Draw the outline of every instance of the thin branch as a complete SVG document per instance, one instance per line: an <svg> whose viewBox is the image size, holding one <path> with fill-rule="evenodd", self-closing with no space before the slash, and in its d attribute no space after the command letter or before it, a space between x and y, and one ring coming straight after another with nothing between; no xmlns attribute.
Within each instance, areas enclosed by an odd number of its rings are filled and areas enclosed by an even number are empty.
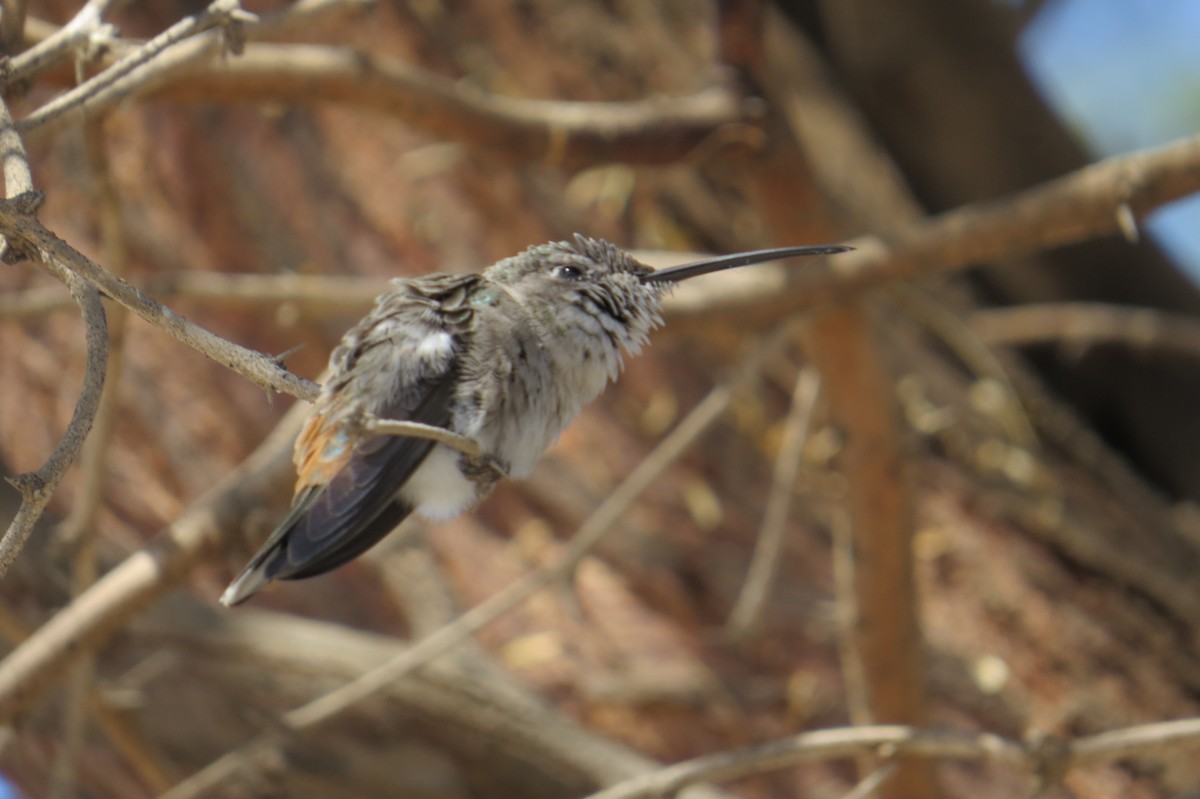
<svg viewBox="0 0 1200 799"><path fill-rule="evenodd" d="M389 279L336 275L299 275L291 274L269 275L206 272L182 272L148 278L140 287L151 296L162 298L182 298L193 301L211 301L225 307L237 306L260 307L286 303L297 305L309 317L365 312L377 296L389 289ZM72 303L68 294L56 285L0 294L0 319L24 319L71 308Z"/></svg>
<svg viewBox="0 0 1200 799"><path fill-rule="evenodd" d="M1017 306L972 312L967 321L976 334L990 343L1023 346L1051 343L1076 347L1116 344L1134 349L1174 354L1200 359L1200 321L1190 316L1153 309L1084 302L1068 302Z"/></svg>
<svg viewBox="0 0 1200 799"><path fill-rule="evenodd" d="M23 141L14 123L6 103L0 98L0 157L3 163L4 193L6 198L15 198L35 191L28 158Z"/></svg>
<svg viewBox="0 0 1200 799"><path fill-rule="evenodd" d="M860 780L858 784L849 792L842 797L842 799L867 799L871 796L890 779L894 776L899 767L898 763L892 761L886 763Z"/></svg>
<svg viewBox="0 0 1200 799"><path fill-rule="evenodd" d="M123 308L117 308L109 317L109 355L105 386L89 440L85 446L81 458L82 484L71 510L56 532L59 545L71 548L94 533L96 516L102 499L107 473L107 451L112 437L118 406L117 394L124 367L124 335L126 314ZM91 200L96 211L104 259L113 275L120 276L128 272L128 253L125 245L126 235L118 197L113 183L106 149L107 145L102 122L90 124L85 136Z"/></svg>
<svg viewBox="0 0 1200 799"><path fill-rule="evenodd" d="M813 370L803 368L797 377L779 451L775 461L771 485L755 549L745 582L726 625L727 632L736 638L747 636L759 621L763 606L773 585L785 539L786 525L793 493L819 392L820 378Z"/></svg>
<svg viewBox="0 0 1200 799"><path fill-rule="evenodd" d="M83 446L98 408L104 383L107 354L107 332L104 309L97 290L72 273L63 270L61 274L79 305L82 312L86 330L87 358L82 388L74 412L62 439L48 461L35 472L18 475L9 479L22 495L21 506L0 542L0 578L5 574L20 552L66 471Z"/></svg>
<svg viewBox="0 0 1200 799"><path fill-rule="evenodd" d="M254 16L242 10L238 0L214 0L203 12L183 19L99 73L39 108L18 124L21 130L30 130L51 123L68 112L81 111L87 99L103 92L113 94L118 101L122 96L112 90L126 76L160 56L165 50L182 41L215 27L255 20Z"/></svg>
<svg viewBox="0 0 1200 799"><path fill-rule="evenodd" d="M568 169L604 161L658 164L674 162L689 154L726 124L750 124L752 116L742 98L726 87L714 87L684 97L661 97L626 103L549 101L509 97L481 91L398 60L345 47L316 45L252 44L237 60L219 59L212 52L194 53L181 47L161 62L159 73L134 86L132 75L125 94L149 92L175 100L248 101L291 99L300 102L324 101L370 108L394 115L413 127L468 146L481 155L505 163L548 162ZM88 105L97 114L120 99L96 94Z"/></svg>
<svg viewBox="0 0 1200 799"><path fill-rule="evenodd" d="M776 770L807 762L853 758L870 755L909 756L967 761L988 761L1020 766L1028 765L1028 757L1023 746L990 734L973 734L934 730L920 730L900 725L873 725L809 732L759 745L717 753L672 765L652 774L634 778L591 795L588 799L632 799L673 795L687 786L701 782L725 781Z"/></svg>
<svg viewBox="0 0 1200 799"><path fill-rule="evenodd" d="M111 41L115 36L113 29L103 23L103 18L116 0L88 0L76 15L65 25L53 34L29 49L13 57L0 74L6 86L29 79L94 43Z"/></svg>
<svg viewBox="0 0 1200 799"><path fill-rule="evenodd" d="M56 530L56 544L74 551L72 591L76 596L88 589L96 580L96 523L108 474L108 456L119 405L118 392L123 372L125 311L118 307L109 319L109 355L105 384L91 433L81 455L81 486L69 514ZM63 731L51 774L51 796L66 798L77 794L77 764L84 747L95 684L95 653L89 652L72 667L63 703ZM115 275L127 272L128 262L124 225L107 155L107 143L102 121L89 123L84 136L92 206L96 209L105 261Z"/></svg>
<svg viewBox="0 0 1200 799"><path fill-rule="evenodd" d="M29 79L80 52L103 50L97 57L104 65L110 66L144 46L145 42L119 38L111 26L103 24L103 18L119 0L89 0L72 20L61 28L32 18L26 32L26 40L35 38L36 44L13 58L1 76L7 84ZM245 19L244 27L247 38L261 37L305 26L312 27L329 22L333 18L364 10L375 5L378 0L299 0L287 6L267 13L256 20ZM37 36L31 36L31 28L37 25Z"/></svg>
<svg viewBox="0 0 1200 799"><path fill-rule="evenodd" d="M183 297L192 300L215 300L223 304L243 304L253 306L295 303L309 313L318 312L333 314L366 311L377 296L390 289L390 279L341 275L300 275L294 274L270 275L181 272L152 278L145 286L154 295Z"/></svg>
<svg viewBox="0 0 1200 799"><path fill-rule="evenodd" d="M271 730L222 756L163 795L159 799L194 799L213 789L278 745L279 734L308 731L335 717L458 644L483 627L517 607L548 586L573 571L644 490L688 450L695 440L716 422L732 402L737 390L761 369L762 363L786 339L787 330L780 330L763 342L731 381L712 390L690 414L684 418L582 524L567 543L556 564L529 574L414 644L410 648L352 681L284 715L279 730Z"/></svg>
<svg viewBox="0 0 1200 799"><path fill-rule="evenodd" d="M809 732L763 744L702 757L669 766L653 774L636 777L592 795L587 799L632 799L672 795L694 783L729 780L815 761L855 758L872 755L908 756L946 760L989 762L1021 768L1034 773L1045 773L1045 748L1013 741L989 734L973 734L890 725L873 725ZM1096 735L1057 748L1062 768L1096 765L1131 757L1147 756L1169 750L1200 747L1200 718L1144 725Z"/></svg>
<svg viewBox="0 0 1200 799"><path fill-rule="evenodd" d="M0 320L6 319L21 320L38 317L75 306L64 287L54 285L19 291L6 292L0 296Z"/></svg>
<svg viewBox="0 0 1200 799"><path fill-rule="evenodd" d="M278 391L311 401L317 394L317 385L290 373L271 358L223 339L184 318L78 252L48 230L19 201L0 201L0 233L23 253L55 272L69 272L78 275L141 318L185 344L242 375L265 389Z"/></svg>
<svg viewBox="0 0 1200 799"><path fill-rule="evenodd" d="M65 283L81 310L84 322L87 353L82 387L73 414L62 439L48 460L37 472L14 476L10 481L22 495L22 502L8 529L0 540L0 578L5 574L20 552L66 471L83 446L97 412L104 383L107 357L107 331L104 308L97 291L82 279L65 269L51 265L50 270ZM6 196L28 197L33 188L31 171L21 138L15 129L6 104L0 99L0 155L2 159ZM13 239L6 235L3 249L6 256L13 255Z"/></svg>
<svg viewBox="0 0 1200 799"><path fill-rule="evenodd" d="M715 315L759 319L764 325L778 317L861 294L888 282L960 269L970 264L1000 260L1121 232L1116 210L1125 203L1140 217L1165 204L1200 191L1200 136L1193 136L1153 150L1110 158L1036 187L1001 199L968 205L903 228L891 234L863 237L850 242L856 250L801 266L731 272L723 281L721 293L685 284L678 288L672 307L678 325L685 317L710 326Z"/></svg>
<svg viewBox="0 0 1200 799"><path fill-rule="evenodd" d="M67 799L78 795L78 765L83 756L88 728L90 700L95 683L95 651L88 651L73 665L67 679L62 704L61 733L50 775L50 799ZM96 574L94 539L89 538L78 545L73 558L73 591L76 595L94 583Z"/></svg>
<svg viewBox="0 0 1200 799"><path fill-rule="evenodd" d="M1200 718L1195 718L1147 724L1093 735L1073 742L1070 746L1070 764L1077 766L1095 765L1130 758L1139 758L1159 756L1182 749L1194 749L1200 747Z"/></svg>
<svg viewBox="0 0 1200 799"><path fill-rule="evenodd" d="M687 156L726 124L753 124L753 107L727 87L713 87L685 97L661 97L626 103L547 101L493 95L387 56L371 54L347 47L320 45L249 44L237 59L224 58L210 32L173 47L144 68L128 72L101 86L90 81L72 92L72 99L59 98L18 123L26 133L44 133L57 119L65 103L88 115L101 115L132 95L147 95L206 101L326 101L371 108L395 115L415 128L471 146L485 156L508 163L542 161L573 168L602 161L662 164ZM256 35L260 26L246 25L247 36Z"/></svg>

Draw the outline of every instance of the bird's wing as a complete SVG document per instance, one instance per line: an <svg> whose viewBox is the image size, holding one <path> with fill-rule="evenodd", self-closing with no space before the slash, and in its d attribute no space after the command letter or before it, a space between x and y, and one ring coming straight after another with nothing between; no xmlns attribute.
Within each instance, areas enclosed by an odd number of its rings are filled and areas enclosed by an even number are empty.
<svg viewBox="0 0 1200 799"><path fill-rule="evenodd" d="M326 572L362 553L393 529L412 510L397 499L397 493L435 445L427 439L363 433L361 425L365 415L448 427L457 379L461 326L466 323L466 295L476 275L399 282L395 291L381 297L374 310L348 333L333 354L320 398L296 441L295 458L298 469L297 492L291 511L222 597L224 603L236 605L273 579L296 579Z"/></svg>

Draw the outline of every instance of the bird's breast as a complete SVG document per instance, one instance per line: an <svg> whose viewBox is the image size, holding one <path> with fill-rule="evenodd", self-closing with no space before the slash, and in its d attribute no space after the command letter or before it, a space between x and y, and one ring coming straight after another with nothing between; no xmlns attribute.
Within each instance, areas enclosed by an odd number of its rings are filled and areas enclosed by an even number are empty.
<svg viewBox="0 0 1200 799"><path fill-rule="evenodd" d="M457 397L456 427L479 442L485 451L503 463L514 478L532 474L538 460L584 405L594 399L606 384L612 364L604 352L592 350L598 343L580 338L573 331L551 330L521 315L504 317L482 314L463 362L462 384Z"/></svg>

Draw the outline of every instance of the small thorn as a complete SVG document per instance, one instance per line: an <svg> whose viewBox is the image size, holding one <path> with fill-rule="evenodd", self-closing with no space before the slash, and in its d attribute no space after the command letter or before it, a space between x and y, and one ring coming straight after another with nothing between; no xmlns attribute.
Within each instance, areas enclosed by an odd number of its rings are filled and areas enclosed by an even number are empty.
<svg viewBox="0 0 1200 799"><path fill-rule="evenodd" d="M286 368L286 360L304 348L307 344L301 343L279 354L275 355L270 358L275 364L281 368Z"/></svg>

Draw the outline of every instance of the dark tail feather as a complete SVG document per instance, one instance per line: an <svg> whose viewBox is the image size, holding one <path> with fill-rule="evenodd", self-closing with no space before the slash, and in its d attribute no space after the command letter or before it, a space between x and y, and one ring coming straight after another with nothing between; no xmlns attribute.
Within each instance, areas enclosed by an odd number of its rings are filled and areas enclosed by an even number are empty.
<svg viewBox="0 0 1200 799"><path fill-rule="evenodd" d="M419 467L434 445L432 440L400 436L371 436L359 442L349 460L326 485L310 487L298 496L289 514L219 600L228 607L244 601L275 579L298 579L318 575L343 564L369 549L399 524L413 509L396 498L399 490ZM384 408L381 417L406 419L442 427L449 422L449 400L455 388L456 371L452 368L426 387L427 393L414 411L401 406Z"/></svg>
<svg viewBox="0 0 1200 799"><path fill-rule="evenodd" d="M306 562L297 563L286 557L273 575L273 579L294 580L315 576L332 570L346 563L367 551L403 522L413 510L407 503L396 501L385 507L379 515L365 525L352 536L342 540L339 545Z"/></svg>
<svg viewBox="0 0 1200 799"><path fill-rule="evenodd" d="M329 571L348 562L369 549L407 518L412 509L405 503L393 502L352 537L343 540L341 545L303 563L295 563L288 557L292 531L303 522L316 497L306 496L299 501L261 549L220 597L221 604L232 607L245 601L257 593L273 580L292 580L315 576Z"/></svg>
<svg viewBox="0 0 1200 799"><path fill-rule="evenodd" d="M270 570L271 564L256 557L226 589L219 599L220 603L228 607L238 605L256 594L271 581ZM262 554L277 558L281 554L279 550L273 550Z"/></svg>

